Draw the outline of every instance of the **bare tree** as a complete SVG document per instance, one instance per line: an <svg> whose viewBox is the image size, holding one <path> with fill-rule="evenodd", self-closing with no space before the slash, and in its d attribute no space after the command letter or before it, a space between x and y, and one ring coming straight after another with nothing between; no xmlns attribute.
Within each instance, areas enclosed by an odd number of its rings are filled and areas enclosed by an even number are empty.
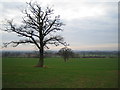
<svg viewBox="0 0 120 90"><path fill-rule="evenodd" d="M58 53L60 55L63 57L65 62L71 57L73 56L73 52L70 48L64 47L65 48L61 48Z"/></svg>
<svg viewBox="0 0 120 90"><path fill-rule="evenodd" d="M59 15L54 17L51 15L55 14L52 12L55 10L51 9L53 8L47 7L44 9L37 3L33 3L29 2L28 4L27 2L28 8L27 8L23 11L23 15L24 13L25 17L23 17L23 20L21 25L17 25L13 24L13 20L8 20L7 22L7 26L5 30L4 31L10 32L14 32L20 37L24 37L24 39L17 41L13 41L5 43L4 42L4 47L6 47L10 44L12 44L14 48L15 47L21 44L29 43L33 44L38 48L39 52L39 61L37 65L37 66L42 67L43 67L44 63L44 54L43 56L44 50L45 48L49 49L48 44L52 44L56 46L59 46L57 45L61 44L65 46L67 45L65 41L64 43L63 37L62 37L59 35L55 35L56 32L61 31L63 30L62 26L65 25L60 21L60 17Z"/></svg>

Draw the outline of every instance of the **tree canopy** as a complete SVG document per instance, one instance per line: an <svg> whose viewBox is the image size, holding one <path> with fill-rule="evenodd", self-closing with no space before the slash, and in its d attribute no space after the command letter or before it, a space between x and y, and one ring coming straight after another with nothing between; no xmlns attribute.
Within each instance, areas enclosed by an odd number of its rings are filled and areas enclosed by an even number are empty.
<svg viewBox="0 0 120 90"><path fill-rule="evenodd" d="M73 56L73 52L72 49L68 48L69 47L63 47L65 48L61 48L58 53L60 55L63 57L65 62L71 57Z"/></svg>

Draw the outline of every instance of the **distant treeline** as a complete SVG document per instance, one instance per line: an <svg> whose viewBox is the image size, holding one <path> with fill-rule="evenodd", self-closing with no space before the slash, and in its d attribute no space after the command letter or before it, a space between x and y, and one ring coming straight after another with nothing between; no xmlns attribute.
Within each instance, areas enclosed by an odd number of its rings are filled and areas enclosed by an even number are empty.
<svg viewBox="0 0 120 90"><path fill-rule="evenodd" d="M71 58L105 58L110 57L111 58L118 57L118 51L74 51L74 55L71 56ZM37 51L2 51L2 57L32 57L36 58L40 56L39 55ZM44 53L44 57L60 57L60 56L57 51L47 51Z"/></svg>

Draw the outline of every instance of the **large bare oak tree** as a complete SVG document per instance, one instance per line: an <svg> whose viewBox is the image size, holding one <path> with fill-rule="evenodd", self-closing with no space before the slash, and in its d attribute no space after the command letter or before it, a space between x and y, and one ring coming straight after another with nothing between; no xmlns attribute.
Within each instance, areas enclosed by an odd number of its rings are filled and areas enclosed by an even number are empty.
<svg viewBox="0 0 120 90"><path fill-rule="evenodd" d="M43 67L44 63L44 50L45 48L49 49L48 44L54 44L55 46L59 46L57 45L61 44L65 46L67 45L65 41L64 43L63 37L62 37L59 35L55 35L56 32L61 31L63 30L62 26L64 25L60 20L60 16L58 15L59 16L54 16L54 18L51 16L55 13L53 13L54 10L49 7L46 7L44 10L38 3L34 3L31 2L27 3L28 4L28 8L26 8L23 12L24 15L25 13L25 17L23 17L22 24L20 25L15 25L13 21L14 20L8 20L7 22L7 26L4 31L11 32L15 32L19 37L23 37L25 38L18 41L13 41L5 43L4 42L4 47L6 47L10 44L12 44L14 48L15 47L21 44L29 43L33 44L38 48L39 52L39 61L37 65L37 66L42 67Z"/></svg>

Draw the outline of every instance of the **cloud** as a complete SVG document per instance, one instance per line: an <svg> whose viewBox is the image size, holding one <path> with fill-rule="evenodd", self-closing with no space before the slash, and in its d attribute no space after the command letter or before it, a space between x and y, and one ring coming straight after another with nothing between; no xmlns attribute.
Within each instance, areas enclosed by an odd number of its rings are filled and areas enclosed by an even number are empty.
<svg viewBox="0 0 120 90"><path fill-rule="evenodd" d="M94 44L99 43L117 43L118 39L118 32L117 25L118 27L117 19L113 20L115 19L108 17L110 18L100 17L96 18L92 17L93 18L83 19L75 19L70 21L66 21L67 25L66 24L65 31L62 33L66 34L64 35L70 37L68 38L66 37L69 42L74 42L72 43L76 42L89 44L92 43Z"/></svg>
<svg viewBox="0 0 120 90"><path fill-rule="evenodd" d="M81 2L83 3L72 2L74 3L70 2L64 2L66 3L60 2L62 3L55 3L55 9L56 7L55 13L57 13L63 16L60 16L64 19L70 20L79 18L94 17L102 15L104 15L104 8L99 6L98 7L98 2L97 4L95 3ZM62 4L64 7L61 7Z"/></svg>
<svg viewBox="0 0 120 90"><path fill-rule="evenodd" d="M13 2L28 2L32 0L1 0L1 2L8 2L6 3Z"/></svg>
<svg viewBox="0 0 120 90"><path fill-rule="evenodd" d="M118 13L117 9L118 7L118 3L114 1L115 2L110 2L110 0L104 0L107 2L105 2L102 0L98 2L97 2L93 0L75 0L77 1L72 0L68 1L69 0L62 0L64 1L58 0L39 0L39 3L43 4L43 6L48 5L50 4L55 10L55 15L61 15L61 17L62 21L67 25L63 28L65 29L64 32L58 34L60 34L64 36L66 41L70 44L73 49L97 49L101 49L105 50L104 49L108 50L108 49L112 50L115 49L116 51L117 46L116 46L118 39L118 28L117 30L118 24L118 20L117 22L118 17ZM14 18L18 25L21 20L22 14L20 13L19 6L22 10L25 6L25 3L26 1L30 1L29 0L25 0L25 1L24 3L23 0L17 0L19 1L14 0L11 2L8 1L10 0L5 0L0 5L1 8L3 13L0 15L0 19L5 18L10 18L8 19ZM3 33L3 36L7 36L3 38L3 41L9 41L14 39L18 37L16 35ZM58 49L61 47L55 47L49 46L53 49Z"/></svg>

